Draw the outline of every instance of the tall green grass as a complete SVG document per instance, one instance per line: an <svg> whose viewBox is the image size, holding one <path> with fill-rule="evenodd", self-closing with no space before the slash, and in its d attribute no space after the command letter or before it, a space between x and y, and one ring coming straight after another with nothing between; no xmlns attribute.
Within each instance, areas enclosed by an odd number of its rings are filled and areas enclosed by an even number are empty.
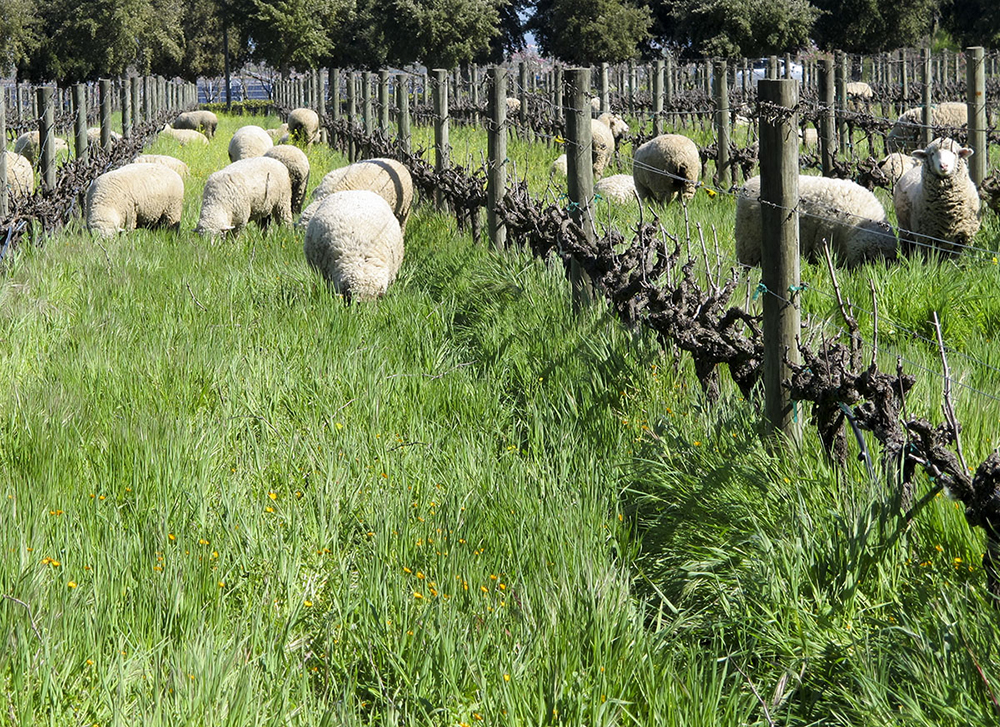
<svg viewBox="0 0 1000 727"><path fill-rule="evenodd" d="M707 406L684 358L617 324L601 307L574 317L562 270L517 252L501 256L456 231L452 222L420 205L408 225L406 258L398 281L378 304L345 306L305 264L299 231L273 228L214 243L193 234L204 176L226 163L226 141L242 120L225 119L210 147L191 150L160 140L150 151L177 154L191 167L181 233L139 231L100 244L77 226L38 247L22 247L0 285L0 500L0 607L2 712L11 724L369 724L764 725L782 725L995 724L992 686L1000 683L992 611L982 598L981 541L949 500L939 497L897 538L890 492L857 465L833 470L809 430L800 449L776 454L759 443L756 407L726 386L720 404ZM935 347L905 334L902 325L926 331L922 312L941 303L949 344L989 362L996 333L992 263L962 259L873 266L843 277L846 293L866 307L867 274L878 280L881 338L932 369ZM723 261L732 258L732 198L698 194L688 210L696 253L699 221L714 260L713 226ZM998 421L989 403L958 392L966 452L977 461L994 447ZM836 323L823 270L809 265L806 310ZM950 362L962 380L990 392L996 383L991 371L958 357ZM544 176L555 150L524 143L528 181ZM941 381L922 373L916 412L936 416ZM315 146L312 184L344 158ZM659 213L663 227L683 237L684 211L673 207ZM607 207L608 223L627 225L639 211Z"/></svg>

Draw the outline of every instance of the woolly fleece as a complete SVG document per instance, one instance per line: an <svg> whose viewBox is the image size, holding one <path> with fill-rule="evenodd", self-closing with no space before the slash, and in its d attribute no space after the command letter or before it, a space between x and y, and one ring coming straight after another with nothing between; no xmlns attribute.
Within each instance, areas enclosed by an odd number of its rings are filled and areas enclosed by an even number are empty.
<svg viewBox="0 0 1000 727"><path fill-rule="evenodd" d="M165 226L179 229L183 206L184 184L179 174L166 166L157 164L129 164L101 175L91 183L86 195L86 217L88 229L105 237L110 237L121 231L129 231L140 227L144 228Z"/></svg>

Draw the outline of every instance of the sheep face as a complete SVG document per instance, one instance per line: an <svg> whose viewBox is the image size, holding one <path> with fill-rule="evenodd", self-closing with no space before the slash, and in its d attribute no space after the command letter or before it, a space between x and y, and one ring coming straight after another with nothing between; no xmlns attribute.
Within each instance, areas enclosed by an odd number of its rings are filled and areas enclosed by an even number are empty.
<svg viewBox="0 0 1000 727"><path fill-rule="evenodd" d="M948 177L954 175L964 163L966 159L974 153L972 148L961 146L953 139L937 138L926 149L915 151L912 155L923 162L924 168L937 177Z"/></svg>

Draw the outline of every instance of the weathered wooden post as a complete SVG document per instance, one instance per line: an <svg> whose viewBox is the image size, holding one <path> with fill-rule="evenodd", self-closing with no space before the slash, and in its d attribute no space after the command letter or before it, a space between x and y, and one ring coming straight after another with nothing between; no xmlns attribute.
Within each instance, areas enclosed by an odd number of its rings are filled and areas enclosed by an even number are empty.
<svg viewBox="0 0 1000 727"><path fill-rule="evenodd" d="M901 99L898 109L900 116L908 107L908 101L910 92L909 83L909 77L907 57L907 53L905 49L900 49L900 67Z"/></svg>
<svg viewBox="0 0 1000 727"><path fill-rule="evenodd" d="M819 82L819 97L822 108L819 139L823 176L832 176L836 155L836 144L835 103L834 60L828 57L821 60Z"/></svg>
<svg viewBox="0 0 1000 727"><path fill-rule="evenodd" d="M323 118L327 113L324 69L320 68L315 71L316 75L316 109L322 123Z"/></svg>
<svg viewBox="0 0 1000 727"><path fill-rule="evenodd" d="M487 171L487 217L488 233L494 247L500 251L506 248L506 228L498 213L498 208L505 196L506 190L507 137L506 104L506 70L501 66L493 66L489 72L489 109L490 125L488 129L488 149L489 161Z"/></svg>
<svg viewBox="0 0 1000 727"><path fill-rule="evenodd" d="M6 97L4 92L0 88L0 140L3 144L3 148L0 148L0 221L5 220L9 212L8 202L11 192L8 188L7 179L7 156L5 152L6 144ZM15 85L14 91L16 95L18 90Z"/></svg>
<svg viewBox="0 0 1000 727"><path fill-rule="evenodd" d="M367 137L371 136L374 130L374 121L373 98L372 88L373 84L373 73L369 71L365 71L362 75L363 90L362 88L364 131Z"/></svg>
<svg viewBox="0 0 1000 727"><path fill-rule="evenodd" d="M801 419L782 382L791 374L785 362L799 363L797 342L800 332L800 313L796 298L800 284L798 224L798 130L796 106L798 101L797 82L790 80L761 80L758 86L760 102L769 104L769 112L761 114L760 136L762 237L763 333L764 343L763 378L765 394L765 416L772 431L781 433L794 441L800 439Z"/></svg>
<svg viewBox="0 0 1000 727"><path fill-rule="evenodd" d="M847 102L846 84L847 80L847 55L839 50L836 54L836 65L835 86L840 153L846 154L849 144L846 116Z"/></svg>
<svg viewBox="0 0 1000 727"><path fill-rule="evenodd" d="M77 83L72 86L72 98L74 113L74 137L76 158L85 164L89 160L88 148L86 87L84 84Z"/></svg>
<svg viewBox="0 0 1000 727"><path fill-rule="evenodd" d="M557 65L554 70L553 88L554 96L553 102L554 106L553 112L556 118L562 118L564 102L564 80L562 67Z"/></svg>
<svg viewBox="0 0 1000 727"><path fill-rule="evenodd" d="M379 90L378 89L379 115L379 127L382 132L388 135L389 127L390 110L389 95L389 72L386 70L380 70L378 74Z"/></svg>
<svg viewBox="0 0 1000 727"><path fill-rule="evenodd" d="M143 121L141 114L141 99L140 80L138 76L132 76L129 80L131 92L131 112L134 131Z"/></svg>
<svg viewBox="0 0 1000 727"><path fill-rule="evenodd" d="M635 109L635 93L638 82L635 60L631 59L628 62L628 67L629 89L628 94L629 104L631 109ZM610 106L606 111L610 113Z"/></svg>
<svg viewBox="0 0 1000 727"><path fill-rule="evenodd" d="M723 188L729 188L732 182L730 159L730 138L731 134L728 83L728 64L726 60L716 60L714 74L714 91L716 106L716 117L715 121L717 136L718 155L716 167L717 177L719 186Z"/></svg>
<svg viewBox="0 0 1000 727"><path fill-rule="evenodd" d="M792 59L790 54L786 53L784 56L784 75L783 73L785 79L792 79Z"/></svg>
<svg viewBox="0 0 1000 727"><path fill-rule="evenodd" d="M767 79L778 79L778 60L776 55L772 55L768 57L767 70Z"/></svg>
<svg viewBox="0 0 1000 727"><path fill-rule="evenodd" d="M111 141L112 88L110 79L100 79L99 84L100 126L101 132L101 148L106 151L110 149Z"/></svg>
<svg viewBox="0 0 1000 727"><path fill-rule="evenodd" d="M142 82L143 90L142 94L143 120L145 122L151 121L153 117L153 85L151 76L142 76Z"/></svg>
<svg viewBox="0 0 1000 727"><path fill-rule="evenodd" d="M569 207L572 218L580 227L588 240L593 241L595 233L592 208L594 191L590 102L589 104L590 68L568 68L566 72L566 92L569 102L566 115L567 162ZM573 307L578 313L593 300L593 284L586 272L573 260L570 267L570 277L573 293Z"/></svg>
<svg viewBox="0 0 1000 727"><path fill-rule="evenodd" d="M664 133L663 104L665 64L664 59L659 59L655 61L655 69L653 77L653 132L654 136L658 136Z"/></svg>
<svg viewBox="0 0 1000 727"><path fill-rule="evenodd" d="M984 48L977 46L966 48L967 97L969 144L975 153L968 159L970 178L979 187L987 175L987 163L989 154L987 134L985 56Z"/></svg>
<svg viewBox="0 0 1000 727"><path fill-rule="evenodd" d="M599 89L600 109L601 113L610 113L609 90L609 63L603 61L600 66L599 85ZM588 108L590 100L587 98Z"/></svg>
<svg viewBox="0 0 1000 727"><path fill-rule="evenodd" d="M665 59L665 79L663 105L665 109L672 107L674 96L674 71L672 57L668 55Z"/></svg>
<svg viewBox="0 0 1000 727"><path fill-rule="evenodd" d="M447 71L443 69L434 69L435 80L434 84L435 136L435 169L439 174L450 166L450 151L449 140ZM447 211L447 201L440 192L436 190L435 199L436 206L439 211Z"/></svg>
<svg viewBox="0 0 1000 727"><path fill-rule="evenodd" d="M54 114L53 103L54 89L50 86L38 87L36 92L39 117L40 174L43 191L50 191L55 187L56 178L54 146Z"/></svg>
<svg viewBox="0 0 1000 727"><path fill-rule="evenodd" d="M527 82L527 63L524 61L519 61L518 86L518 97L520 101L520 106L518 116L518 121L522 136L528 138L527 121L527 109L528 105Z"/></svg>
<svg viewBox="0 0 1000 727"><path fill-rule="evenodd" d="M923 48L922 53L923 99L923 105L921 138L924 146L928 145L933 139L932 119L931 115L932 111L932 86L933 82L932 73L932 65L931 52L930 48Z"/></svg>
<svg viewBox="0 0 1000 727"><path fill-rule="evenodd" d="M341 112L340 79L340 68L330 68L328 71L330 104L330 116L333 123L333 129L330 135L330 143L331 147L336 148L339 141L336 129L337 122L340 120Z"/></svg>
<svg viewBox="0 0 1000 727"><path fill-rule="evenodd" d="M123 136L128 137L132 136L132 117L131 85L128 77L121 77L120 82L121 112Z"/></svg>
<svg viewBox="0 0 1000 727"><path fill-rule="evenodd" d="M410 124L411 124L410 115L409 79L404 75L397 76L396 91L398 115L397 114L398 126L398 131L403 150L407 154L411 154L411 144L412 146Z"/></svg>
<svg viewBox="0 0 1000 727"><path fill-rule="evenodd" d="M357 92L358 72L352 71L348 73L347 80L348 125L350 131L348 143L348 155L351 162L357 161L360 153L360 148L356 140L357 124Z"/></svg>
<svg viewBox="0 0 1000 727"><path fill-rule="evenodd" d="M480 69L478 65L473 64L470 69L471 77L470 89L471 95L471 103L474 108L473 117L474 123L478 124L481 119L480 107L481 99L480 95L481 76Z"/></svg>

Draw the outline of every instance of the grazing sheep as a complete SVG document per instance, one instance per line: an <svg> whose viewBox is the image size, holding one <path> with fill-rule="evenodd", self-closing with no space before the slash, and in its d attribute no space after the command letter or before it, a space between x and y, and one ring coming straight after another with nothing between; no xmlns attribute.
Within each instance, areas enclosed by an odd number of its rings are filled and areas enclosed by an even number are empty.
<svg viewBox="0 0 1000 727"><path fill-rule="evenodd" d="M845 90L849 99L856 100L868 100L872 99L874 95L873 90L869 84L865 82L849 82L845 84Z"/></svg>
<svg viewBox="0 0 1000 727"><path fill-rule="evenodd" d="M91 127L87 129L88 145L93 146L99 146L101 141L101 129L98 127ZM123 138L121 134L111 130L110 134L110 138L113 143L119 141Z"/></svg>
<svg viewBox="0 0 1000 727"><path fill-rule="evenodd" d="M748 117L744 115L740 114L736 114L733 120L733 127L750 127L753 125L753 121Z"/></svg>
<svg viewBox="0 0 1000 727"><path fill-rule="evenodd" d="M590 102L591 109L593 113L601 113L601 101L600 97L591 97Z"/></svg>
<svg viewBox="0 0 1000 727"><path fill-rule="evenodd" d="M616 149L620 142L629 132L628 124L620 117L614 114L608 113L602 113L597 120L608 127L612 132L615 141Z"/></svg>
<svg viewBox="0 0 1000 727"><path fill-rule="evenodd" d="M174 129L171 125L167 124L160 132L160 137L172 139L182 146L190 144L205 145L209 143L207 137L200 132L187 129Z"/></svg>
<svg viewBox="0 0 1000 727"><path fill-rule="evenodd" d="M633 176L628 174L619 174L603 178L596 183L594 187L596 193L607 199L620 204L632 202L636 201L636 189Z"/></svg>
<svg viewBox="0 0 1000 727"><path fill-rule="evenodd" d="M886 139L887 152L911 152L921 147L921 128L923 124L923 107L916 107L905 111L893 125ZM944 127L950 129L961 129L967 127L968 119L967 104L959 102L946 102L931 107L931 117L930 122L933 127Z"/></svg>
<svg viewBox="0 0 1000 727"><path fill-rule="evenodd" d="M16 200L28 196L34 191L34 174L31 162L24 156L8 151L3 151L6 161L6 188L9 192L10 200Z"/></svg>
<svg viewBox="0 0 1000 727"><path fill-rule="evenodd" d="M296 108L289 113L287 124L290 137L294 142L308 144L312 144L316 139L319 129L320 120L318 114L313 110L306 108Z"/></svg>
<svg viewBox="0 0 1000 727"><path fill-rule="evenodd" d="M139 227L148 228L164 226L179 229L183 207L184 183L180 176L165 165L153 164L129 164L101 175L90 184L86 196L86 217L88 229L104 237L110 237L121 231L129 231Z"/></svg>
<svg viewBox="0 0 1000 727"><path fill-rule="evenodd" d="M508 117L515 117L519 115L521 103L520 99L512 97L506 98L507 114Z"/></svg>
<svg viewBox="0 0 1000 727"><path fill-rule="evenodd" d="M26 132L16 138L14 148L14 153L21 155L34 165L39 158L40 134L38 130ZM57 155L62 152L69 153L69 148L68 143L63 139L57 136L53 136L54 142L54 154Z"/></svg>
<svg viewBox="0 0 1000 727"><path fill-rule="evenodd" d="M960 246L971 245L980 225L980 198L975 185L969 177L966 159L973 154L973 150L947 138L937 138L923 150L917 150L912 155L923 164L906 172L897 183L893 197L901 238L912 242L929 245L948 252L960 252Z"/></svg>
<svg viewBox="0 0 1000 727"><path fill-rule="evenodd" d="M551 177L566 177L568 174L568 162L566 154L562 154L551 163L549 172Z"/></svg>
<svg viewBox="0 0 1000 727"><path fill-rule="evenodd" d="M205 110L194 110L180 113L173 122L172 126L176 129L185 129L198 131L202 131L208 139L213 139L218 123L218 117L213 112Z"/></svg>
<svg viewBox="0 0 1000 727"><path fill-rule="evenodd" d="M189 175L188 166L182 161L171 156L166 155L146 154L140 154L133 159L131 163L146 164L162 164L172 169L183 178Z"/></svg>
<svg viewBox="0 0 1000 727"><path fill-rule="evenodd" d="M288 135L288 124L283 122L279 127L266 130L266 133L271 137L273 144L283 143L284 138Z"/></svg>
<svg viewBox="0 0 1000 727"><path fill-rule="evenodd" d="M223 235L230 231L237 235L250 220L264 226L273 221L283 224L291 223L291 186L289 172L285 165L276 159L264 157L256 157L237 161L209 176L205 184L200 216L196 232L206 235Z"/></svg>
<svg viewBox="0 0 1000 727"><path fill-rule="evenodd" d="M298 214L301 210L304 202L310 174L310 163L305 153L297 147L288 145L274 146L265 153L265 157L276 159L284 164L288 169L290 178L292 195L291 200L291 211Z"/></svg>
<svg viewBox="0 0 1000 727"><path fill-rule="evenodd" d="M593 177L595 181L601 177L612 157L615 147L615 139L610 128L596 119L591 119Z"/></svg>
<svg viewBox="0 0 1000 727"><path fill-rule="evenodd" d="M683 135L663 134L641 145L634 155L633 175L638 196L644 201L650 198L660 203L667 204L678 198L685 203L694 196L702 169L698 148L693 141Z"/></svg>
<svg viewBox="0 0 1000 727"><path fill-rule="evenodd" d="M371 300L382 296L396 277L404 255L403 233L388 203L378 194L365 190L348 190L334 193L324 198L308 225L305 235L304 250L308 263L314 267L343 295L346 302L353 300Z"/></svg>
<svg viewBox="0 0 1000 727"><path fill-rule="evenodd" d="M313 192L310 204L302 213L298 224L301 228L306 226L324 198L336 192L352 190L366 190L379 194L389 205L399 224L401 230L405 233L413 198L413 187L411 175L404 165L393 159L378 158L361 161L329 172Z"/></svg>
<svg viewBox="0 0 1000 727"><path fill-rule="evenodd" d="M882 205L873 193L853 181L805 175L799 175L799 243L801 255L811 260L822 258L823 240L827 242L834 257L840 265L853 266L869 260L895 257L896 239ZM760 197L760 177L756 176L747 181L740 193L737 203L735 230L737 260L746 265L760 265L762 252L762 219Z"/></svg>
<svg viewBox="0 0 1000 727"><path fill-rule="evenodd" d="M243 159L263 156L274 145L270 137L264 129L255 125L249 125L238 128L229 142L228 153L231 163Z"/></svg>
<svg viewBox="0 0 1000 727"><path fill-rule="evenodd" d="M808 127L799 131L800 133L801 144L806 147L816 147L818 144L818 130L812 127Z"/></svg>
<svg viewBox="0 0 1000 727"><path fill-rule="evenodd" d="M878 165L879 168L885 176L891 186L896 184L908 170L921 166L920 160L910 155L897 152L893 152L885 157Z"/></svg>

